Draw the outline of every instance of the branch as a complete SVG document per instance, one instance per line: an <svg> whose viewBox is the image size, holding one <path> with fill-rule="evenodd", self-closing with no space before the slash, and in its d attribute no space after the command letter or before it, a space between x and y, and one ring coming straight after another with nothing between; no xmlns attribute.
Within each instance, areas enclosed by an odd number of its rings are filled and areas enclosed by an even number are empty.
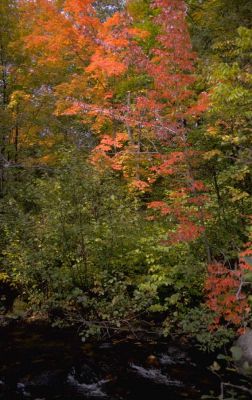
<svg viewBox="0 0 252 400"><path fill-rule="evenodd" d="M225 386L230 387L232 388L241 390L252 395L252 390L247 388L243 386L236 385L228 383L222 382L221 385L221 397L219 397L223 400L224 400L224 390Z"/></svg>

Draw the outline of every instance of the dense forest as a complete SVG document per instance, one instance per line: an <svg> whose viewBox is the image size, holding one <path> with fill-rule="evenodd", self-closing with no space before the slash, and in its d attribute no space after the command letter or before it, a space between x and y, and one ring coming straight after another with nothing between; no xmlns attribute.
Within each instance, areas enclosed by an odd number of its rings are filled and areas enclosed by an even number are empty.
<svg viewBox="0 0 252 400"><path fill-rule="evenodd" d="M252 321L252 247L251 243L252 193L252 5L251 0L110 0L0 0L0 269L1 313L5 314L21 306L23 318L47 319L54 327L76 326L83 339L125 332L144 332L155 328L164 336L180 334L197 341L202 348L211 351L221 347L245 331Z"/></svg>

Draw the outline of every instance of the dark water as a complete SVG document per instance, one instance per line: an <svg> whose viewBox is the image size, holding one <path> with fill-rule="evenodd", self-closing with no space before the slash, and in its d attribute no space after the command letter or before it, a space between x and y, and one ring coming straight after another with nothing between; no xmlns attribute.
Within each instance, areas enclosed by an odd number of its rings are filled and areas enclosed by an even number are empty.
<svg viewBox="0 0 252 400"><path fill-rule="evenodd" d="M1 331L0 354L0 400L11 400L35 399L42 400L112 399L135 400L145 399L164 400L200 399L202 394L207 394L212 390L219 394L220 383L218 378L207 369L209 361L200 357L194 352L187 352L174 343L158 343L120 342L96 344L82 344L73 333L53 330L40 327L27 327L9 328Z"/></svg>

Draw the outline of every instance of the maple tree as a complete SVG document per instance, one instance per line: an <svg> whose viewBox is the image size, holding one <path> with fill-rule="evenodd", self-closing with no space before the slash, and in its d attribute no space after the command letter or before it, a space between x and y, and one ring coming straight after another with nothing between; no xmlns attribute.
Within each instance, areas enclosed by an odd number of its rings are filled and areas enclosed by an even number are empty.
<svg viewBox="0 0 252 400"><path fill-rule="evenodd" d="M156 37L155 47L150 50L148 55L144 50L144 42L149 40L150 32L142 28L134 28L134 20L130 16L115 14L104 23L98 33L97 45L85 71L91 78L96 80L95 93L91 98L97 102L91 104L79 99L74 99L70 107L63 111L63 115L82 115L96 118L91 128L100 131L109 123L112 131L110 140L107 133L101 138L101 142L93 151L92 162L99 163L104 167L106 163L116 170L122 170L131 187L141 191L150 190L150 184L156 180L155 175L185 175L184 180L186 187L174 188L173 192L181 190L192 194L193 198L192 203L196 204L197 183L193 176L189 159L193 157L193 152L186 138L187 130L184 125L185 120L201 113L208 106L203 94L198 103L194 105L191 100L193 94L191 86L195 79L193 75L194 68L193 64L195 56L192 51L190 39L185 20L186 14L186 8L183 1L166 3L154 2L149 5L150 8L161 9L154 21L159 27L159 32ZM112 91L117 89L117 80L128 79L128 72L142 74L148 79L148 84L143 91L141 87L133 92L129 91L123 94L118 102L117 93ZM183 224L185 228L185 237L195 239L204 228L198 227L181 212L181 216L176 215L180 223L179 237L183 238ZM124 145L117 146L117 129L123 130ZM161 154L157 148L162 146L168 154ZM199 208L202 208L202 194L199 198ZM165 167L170 164L175 168L169 170ZM173 147L177 148L175 152L170 151ZM104 93L99 99L95 96ZM179 156L180 149L180 162L176 162ZM200 210L201 219L205 218ZM153 162L160 166L153 167ZM177 201L176 207L178 211L179 206ZM194 217L198 216L194 211Z"/></svg>

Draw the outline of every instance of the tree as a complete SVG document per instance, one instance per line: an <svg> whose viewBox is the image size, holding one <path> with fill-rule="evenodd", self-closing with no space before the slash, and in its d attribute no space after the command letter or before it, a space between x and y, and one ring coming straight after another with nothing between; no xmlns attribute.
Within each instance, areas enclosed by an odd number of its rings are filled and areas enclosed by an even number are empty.
<svg viewBox="0 0 252 400"><path fill-rule="evenodd" d="M200 123L199 129L201 133L200 148L205 150L205 168L210 172L204 176L212 187L212 204L214 205L215 223L221 226L221 236L213 239L213 244L216 248L215 253L219 253L218 242L227 258L238 254L240 246L246 239L246 227L249 222L248 217L251 213L251 154L250 149L251 145L250 122L251 118L249 107L251 101L249 60L251 56L251 7L248 1L240 1L233 0L228 3L224 0L214 1L209 0L201 3L194 1L189 2L191 8L190 12L193 40L202 57L199 65L205 78L198 84L205 87L210 94L209 100L210 104L209 112ZM224 243L221 237L230 238Z"/></svg>

